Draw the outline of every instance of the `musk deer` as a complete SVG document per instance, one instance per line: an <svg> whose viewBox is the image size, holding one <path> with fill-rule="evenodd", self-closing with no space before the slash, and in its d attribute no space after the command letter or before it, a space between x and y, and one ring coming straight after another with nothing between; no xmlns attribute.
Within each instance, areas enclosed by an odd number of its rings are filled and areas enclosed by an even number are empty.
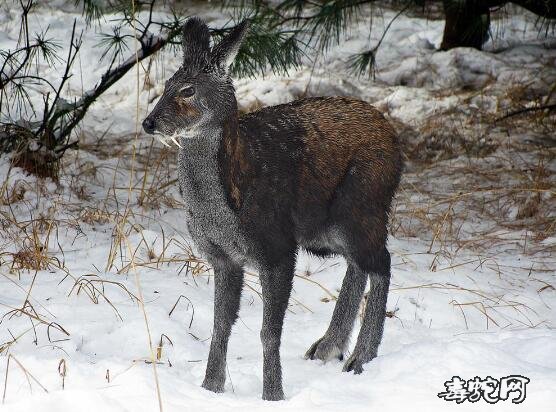
<svg viewBox="0 0 556 412"><path fill-rule="evenodd" d="M363 101L337 97L308 98L263 109L240 116L229 69L248 30L248 21L241 23L211 49L209 29L201 19L192 16L183 27L183 64L167 82L163 95L142 124L146 133L158 135L163 143L173 141L180 146L178 159L180 191L184 197L188 229L199 252L213 266L215 291L213 334L203 387L215 392L224 391L228 340L240 306L244 265L259 271L263 301L263 318L260 336L263 348L263 400L280 400L284 398L279 350L284 317L291 292L298 246L317 256L342 255L346 259L348 266L330 324L325 334L310 347L305 356L311 359L343 358L368 278L370 285L362 326L353 352L342 369L361 374L363 365L375 357L382 337L390 275L390 255L386 247L388 218L391 202L400 178L402 162L398 140L394 130L380 112Z"/></svg>

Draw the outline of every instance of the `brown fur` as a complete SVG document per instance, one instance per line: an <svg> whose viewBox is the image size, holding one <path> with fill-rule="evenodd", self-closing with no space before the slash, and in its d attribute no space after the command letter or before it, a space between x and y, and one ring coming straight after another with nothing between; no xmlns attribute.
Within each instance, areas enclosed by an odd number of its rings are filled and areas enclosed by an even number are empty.
<svg viewBox="0 0 556 412"><path fill-rule="evenodd" d="M180 111L180 115L191 119L195 119L199 117L201 115L200 114L199 110L182 98L177 97L175 100L178 107Z"/></svg>
<svg viewBox="0 0 556 412"><path fill-rule="evenodd" d="M305 160L302 164L302 170L299 193L309 195L314 194L317 187L327 201L331 198L335 189L348 171L348 167L364 167L373 164L375 172L370 170L369 182L381 180L396 173L395 167L399 161L398 156L399 150L397 138L393 129L380 112L372 106L362 101L346 98L326 98L328 99L311 100L299 107L303 124L307 131L305 155ZM395 162L384 162L390 158ZM311 202L311 197L305 201Z"/></svg>
<svg viewBox="0 0 556 412"><path fill-rule="evenodd" d="M226 180L225 185L228 189L228 194L233 205L236 210L240 209L242 205L242 192L241 187L242 183L246 183L245 179L249 170L249 163L246 154L246 146L244 140L240 134L232 132L237 130L237 118L232 118L226 125L224 129L223 144L223 148L224 164L228 164L229 168L228 172L224 177Z"/></svg>
<svg viewBox="0 0 556 412"><path fill-rule="evenodd" d="M299 227L301 239L318 236L312 229L327 227L331 215L347 222L336 222L348 226L369 244L379 249L387 239L386 225L391 199L398 184L402 162L398 140L394 130L380 112L368 103L358 100L340 97L301 99L284 105L266 108L237 118L233 117L226 123L222 144L223 166L223 181L232 207L239 212L243 205L245 195L251 191L265 191L273 176L262 176L274 173L294 174L297 185L286 190L295 190L294 203L288 205L281 195L274 199L276 205L287 208L291 207ZM279 163L280 171L265 171L261 165L266 161L257 156L262 144L266 152L279 153L288 145L294 144L301 149L301 155L297 157L291 149ZM252 215L258 210L260 204L249 204L242 214ZM249 126L238 130L235 122ZM348 193L345 188L346 184L351 185ZM264 132L272 133L266 139ZM253 123L256 118L260 123Z"/></svg>

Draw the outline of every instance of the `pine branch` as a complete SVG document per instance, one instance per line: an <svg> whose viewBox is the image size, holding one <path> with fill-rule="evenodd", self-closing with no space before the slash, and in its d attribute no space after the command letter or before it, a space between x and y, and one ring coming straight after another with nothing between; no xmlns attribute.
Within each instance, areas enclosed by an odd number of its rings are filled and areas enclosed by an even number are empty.
<svg viewBox="0 0 556 412"><path fill-rule="evenodd" d="M547 110L549 111L556 110L556 104L547 104L549 105L544 105L532 107L530 107L518 110L507 114L497 119L496 120L496 121L500 121L505 119L519 115L536 111L540 111Z"/></svg>
<svg viewBox="0 0 556 412"><path fill-rule="evenodd" d="M92 89L88 91L77 101L55 112L54 116L58 118L71 114L71 119L57 135L57 140L63 140L67 138L73 129L83 118L91 104L101 95L126 74L136 63L141 61L155 53L167 44L171 38L175 37L180 31L175 31L158 36L151 33L144 33L136 39L141 43L141 49L138 50L137 57L134 53L116 67L110 69L102 75L100 82Z"/></svg>
<svg viewBox="0 0 556 412"><path fill-rule="evenodd" d="M87 25L90 25L93 21L97 21L101 19L104 14L103 6L101 1L96 0L75 0L74 3L77 7L81 2L83 5L82 14L85 18Z"/></svg>
<svg viewBox="0 0 556 412"><path fill-rule="evenodd" d="M510 0L512 1L504 0L482 0L486 6L490 8L499 7L509 2L516 4L534 13L539 16L546 18L552 19L556 18L556 0Z"/></svg>
<svg viewBox="0 0 556 412"><path fill-rule="evenodd" d="M36 137L35 142L49 153L53 151L60 154L75 145L67 142L72 131L83 118L90 106L101 95L118 81L138 62L150 56L172 41L181 31L182 22L174 13L172 22L153 22L153 11L155 0L147 2L138 2L139 6L149 6L149 18L146 24L139 24L134 15L124 10L120 26L116 26L113 35L105 35L100 44L105 47L103 56L112 53L112 61L96 86L82 95L80 99L70 102L63 98L63 91L71 75L72 68L79 53L82 42L82 33L76 34L76 20L73 24L67 57L64 61L65 65L61 79L56 86L39 75L31 75L27 73L29 64L38 51L47 65L60 60L56 53L59 45L47 37L48 29L36 36L34 42L30 42L27 21L28 14L34 4L32 0L25 4L22 3L20 42L22 46L13 52L0 52L5 59L0 70L0 108L4 97L10 97L9 105L15 105L16 111L21 114L29 107L33 112L33 116L37 115L29 96L27 89L30 82L45 83L51 91L43 95L43 104L40 121L31 123L24 120L25 128ZM124 40L131 37L141 45L136 57L134 53L125 58L121 57L128 48ZM141 27L134 35L119 35L122 25ZM157 26L163 34L155 35L147 29ZM13 89L13 93L5 94L8 85ZM8 123L3 130L10 129ZM125 5L123 1L119 5Z"/></svg>
<svg viewBox="0 0 556 412"><path fill-rule="evenodd" d="M375 79L376 58L376 54L385 38L393 23L416 2L413 0L409 0L405 6L392 18L384 30L377 44L371 49L361 53L351 56L349 60L351 69L357 74L361 75L367 72Z"/></svg>
<svg viewBox="0 0 556 412"><path fill-rule="evenodd" d="M82 42L82 32L76 40L76 21L75 18L73 23L67 60L65 70L57 90L50 110L46 116L49 122L43 122L37 133L39 135L46 129L51 134L55 129L59 116L56 116L58 104L61 98L61 93L67 81L70 77L70 71L79 52Z"/></svg>
<svg viewBox="0 0 556 412"><path fill-rule="evenodd" d="M255 15L251 17L251 28L232 66L231 71L234 75L241 77L254 77L257 75L264 74L269 67L275 74L285 74L289 68L294 67L295 68L299 67L301 57L303 53L298 40L295 36L296 32L291 30L270 30L266 28L266 16L262 15ZM232 27L220 29L212 28L211 33L216 42L234 28Z"/></svg>

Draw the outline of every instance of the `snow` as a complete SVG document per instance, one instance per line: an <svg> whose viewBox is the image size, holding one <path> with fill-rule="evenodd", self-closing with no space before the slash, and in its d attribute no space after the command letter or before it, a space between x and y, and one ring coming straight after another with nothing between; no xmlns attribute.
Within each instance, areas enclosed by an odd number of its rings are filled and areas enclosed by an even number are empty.
<svg viewBox="0 0 556 412"><path fill-rule="evenodd" d="M12 191L23 190L22 199L0 207L0 315L0 345L17 340L3 347L0 370L7 371L4 411L154 411L158 408L148 335L138 296L137 277L140 283L154 351L163 342L157 370L164 411L271 410L337 411L341 410L488 411L552 411L556 402L555 263L553 234L536 243L527 230L499 228L492 219L469 214L461 229L462 241L470 241L488 229L494 244L483 249L447 240L441 232L436 240L418 228L411 234L412 217L406 211L422 208L429 190L455 195L457 185L466 185L468 176L450 180L433 168L425 170L409 164L394 217L406 230L398 230L388 239L392 258L392 276L384 338L377 357L357 376L341 372L342 363L303 360L304 351L326 331L346 267L342 258L319 260L300 252L293 292L285 322L281 353L286 401L275 403L262 402L262 350L259 339L262 311L258 279L252 271L246 275L240 317L233 330L228 353L226 392L218 395L201 389L212 330L213 274L201 263L183 267L192 252L176 185L162 186L175 178L175 149L160 148L156 142L149 159L150 140L141 133L136 139L136 86L134 69L94 105L81 127L82 150L66 154L59 182L35 178L16 168L9 171L9 156L0 156L0 180ZM344 44L286 76L268 74L262 78L235 81L241 109L281 103L306 95L353 95L372 102L396 121L418 128L436 114L459 108L471 116L479 110L493 114L510 106L502 91L509 85L527 84L532 93L556 81L556 51L532 26L535 16L521 13L505 20L499 35L485 46L492 54L469 49L435 52L441 40L442 21L403 16L394 23L377 56L378 66L376 80L351 75L346 67L347 56L369 47L365 21L353 26ZM494 405L446 402L436 396L452 376L500 378L514 373L530 378L524 405L501 401ZM106 67L92 35L85 36L82 55L68 89L69 96L77 98L96 83ZM139 122L162 90L164 81L180 64L179 57L168 52L154 62L153 89L140 89ZM49 27L50 36L61 38L75 17L83 28L79 15L62 9L41 7L32 15L32 27ZM47 270L11 270L15 254L29 247L34 232L51 259ZM18 26L12 6L0 6L0 49L14 47ZM388 11L378 18L369 43L374 45L395 13ZM145 165L151 166L145 186L151 195L141 207L138 203ZM474 167L473 160L464 157L438 162L454 168ZM484 97L451 92L466 87L486 89ZM503 154L482 159L495 171ZM209 21L227 21L215 10L205 10ZM8 311L24 307L37 318ZM62 358L67 368L63 386L59 368ZM513 221L520 211L514 207L505 217ZM55 81L60 75L53 69L44 72ZM94 30L108 32L109 20ZM28 380L17 361L35 378ZM132 166L131 153L135 144L137 158ZM101 144L95 140L109 129ZM465 204L453 206L460 213Z"/></svg>

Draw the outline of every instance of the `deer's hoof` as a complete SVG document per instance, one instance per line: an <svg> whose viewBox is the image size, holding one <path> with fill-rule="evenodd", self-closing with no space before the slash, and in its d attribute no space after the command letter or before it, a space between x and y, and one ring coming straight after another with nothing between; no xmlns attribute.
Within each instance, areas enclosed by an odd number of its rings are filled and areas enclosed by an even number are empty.
<svg viewBox="0 0 556 412"><path fill-rule="evenodd" d="M310 359L312 360L319 359L325 362L332 359L336 359L343 360L343 351L341 347L338 343L331 340L324 336L311 345L305 355L305 359Z"/></svg>
<svg viewBox="0 0 556 412"><path fill-rule="evenodd" d="M348 359L345 363L343 369L344 372L352 372L355 374L361 374L363 371L363 364L367 363L376 357L376 353L363 354L355 350L354 352Z"/></svg>

